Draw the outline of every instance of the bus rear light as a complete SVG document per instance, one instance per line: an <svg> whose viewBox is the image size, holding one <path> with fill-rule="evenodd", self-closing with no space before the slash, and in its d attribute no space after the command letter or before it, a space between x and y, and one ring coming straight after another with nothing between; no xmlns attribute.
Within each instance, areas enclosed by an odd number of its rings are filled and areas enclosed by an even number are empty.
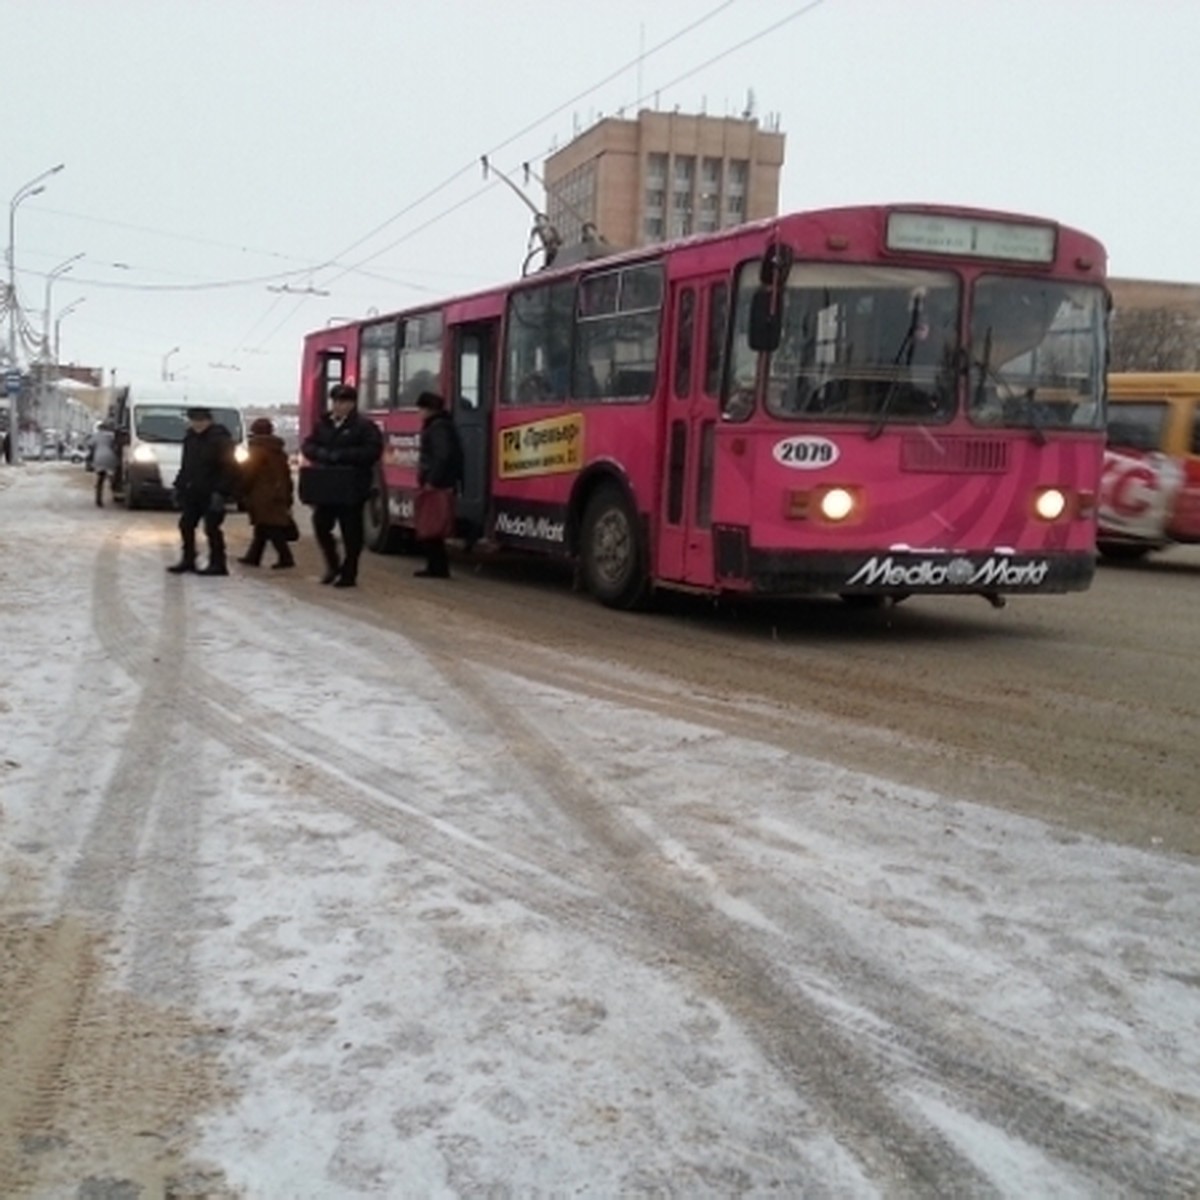
<svg viewBox="0 0 1200 1200"><path fill-rule="evenodd" d="M1051 487L1041 489L1035 493L1034 502L1034 511L1040 519L1049 522L1059 519L1067 509L1067 497L1062 489Z"/></svg>
<svg viewBox="0 0 1200 1200"><path fill-rule="evenodd" d="M1081 491L1076 494L1076 515L1081 518L1090 519L1096 512L1096 497L1093 491Z"/></svg>

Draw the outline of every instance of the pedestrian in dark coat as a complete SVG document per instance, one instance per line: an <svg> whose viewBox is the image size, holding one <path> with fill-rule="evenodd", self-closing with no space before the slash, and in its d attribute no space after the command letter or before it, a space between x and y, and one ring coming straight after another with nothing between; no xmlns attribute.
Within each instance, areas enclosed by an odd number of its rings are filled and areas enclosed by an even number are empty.
<svg viewBox="0 0 1200 1200"><path fill-rule="evenodd" d="M296 565L289 543L289 532L295 528L292 512L294 489L289 465L282 438L275 435L273 423L268 418L258 418L251 424L247 460L241 467L241 496L253 528L252 541L246 553L237 561L248 566L259 566L267 543L272 546L277 556L272 569L286 569Z"/></svg>
<svg viewBox="0 0 1200 1200"><path fill-rule="evenodd" d="M313 505L313 532L326 561L327 570L321 582L343 588L356 587L358 566L364 543L363 508L373 486L377 464L382 456L382 436L375 423L357 411L357 388L348 384L339 384L330 391L331 410L321 416L302 447L303 454L319 470L339 469L328 491L338 498ZM335 524L339 527L342 539L341 555L333 533Z"/></svg>
<svg viewBox="0 0 1200 1200"><path fill-rule="evenodd" d="M463 476L463 455L460 438L452 417L446 409L444 398L434 392L422 392L417 402L423 421L419 444L418 479L420 490L417 497L418 515L418 534L424 546L427 559L426 567L415 572L417 578L449 578L449 565L445 539L453 531L455 494ZM425 513L434 514L428 519L433 528L427 529Z"/></svg>
<svg viewBox="0 0 1200 1200"><path fill-rule="evenodd" d="M181 466L174 482L175 492L181 512L179 526L182 542L181 561L166 569L173 574L192 572L202 575L223 576L228 575L225 541L222 529L226 507L236 487L236 466L232 439L226 428L213 422L211 409L195 405L186 411L189 428L182 445ZM208 565L200 571L196 566L196 529L202 520L209 551Z"/></svg>

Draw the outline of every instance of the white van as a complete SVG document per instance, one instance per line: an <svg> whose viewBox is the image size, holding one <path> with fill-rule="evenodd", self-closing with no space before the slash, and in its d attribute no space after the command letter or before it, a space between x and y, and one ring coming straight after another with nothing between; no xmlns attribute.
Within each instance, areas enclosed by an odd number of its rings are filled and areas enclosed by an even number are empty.
<svg viewBox="0 0 1200 1200"><path fill-rule="evenodd" d="M234 441L236 461L244 462L248 455L246 427L241 410L230 402L213 402L206 399L147 396L143 398L132 395L128 399L121 425L121 479L124 502L129 510L150 506L169 506L173 503L172 488L181 464L182 444L189 427L185 413L189 407L204 406L211 409L214 423L224 426Z"/></svg>

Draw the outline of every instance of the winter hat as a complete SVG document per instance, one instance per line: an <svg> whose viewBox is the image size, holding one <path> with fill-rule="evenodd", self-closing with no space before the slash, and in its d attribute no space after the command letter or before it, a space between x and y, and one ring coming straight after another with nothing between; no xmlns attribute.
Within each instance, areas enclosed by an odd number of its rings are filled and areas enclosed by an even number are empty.
<svg viewBox="0 0 1200 1200"><path fill-rule="evenodd" d="M250 433L253 435L270 435L274 433L274 426L269 418L261 417L254 420L250 426Z"/></svg>

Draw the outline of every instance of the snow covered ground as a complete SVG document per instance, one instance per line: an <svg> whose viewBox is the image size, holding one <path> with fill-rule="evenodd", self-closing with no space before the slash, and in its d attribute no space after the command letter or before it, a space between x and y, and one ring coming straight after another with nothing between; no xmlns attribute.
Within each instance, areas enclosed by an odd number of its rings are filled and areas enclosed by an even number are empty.
<svg viewBox="0 0 1200 1200"><path fill-rule="evenodd" d="M66 464L0 470L0 820L4 947L0 1002L0 1191L41 1196L116 1195L126 1181L175 1196L309 1197L874 1195L1181 1196L1200 1193L1200 882L1197 863L1117 846L838 766L834 728L826 762L715 729L679 695L677 715L649 712L637 696L673 683L611 670L609 699L554 681L532 646L512 646L510 670L479 659L419 601L385 625L299 571L208 579L167 577L176 541L170 516L97 511Z"/></svg>

